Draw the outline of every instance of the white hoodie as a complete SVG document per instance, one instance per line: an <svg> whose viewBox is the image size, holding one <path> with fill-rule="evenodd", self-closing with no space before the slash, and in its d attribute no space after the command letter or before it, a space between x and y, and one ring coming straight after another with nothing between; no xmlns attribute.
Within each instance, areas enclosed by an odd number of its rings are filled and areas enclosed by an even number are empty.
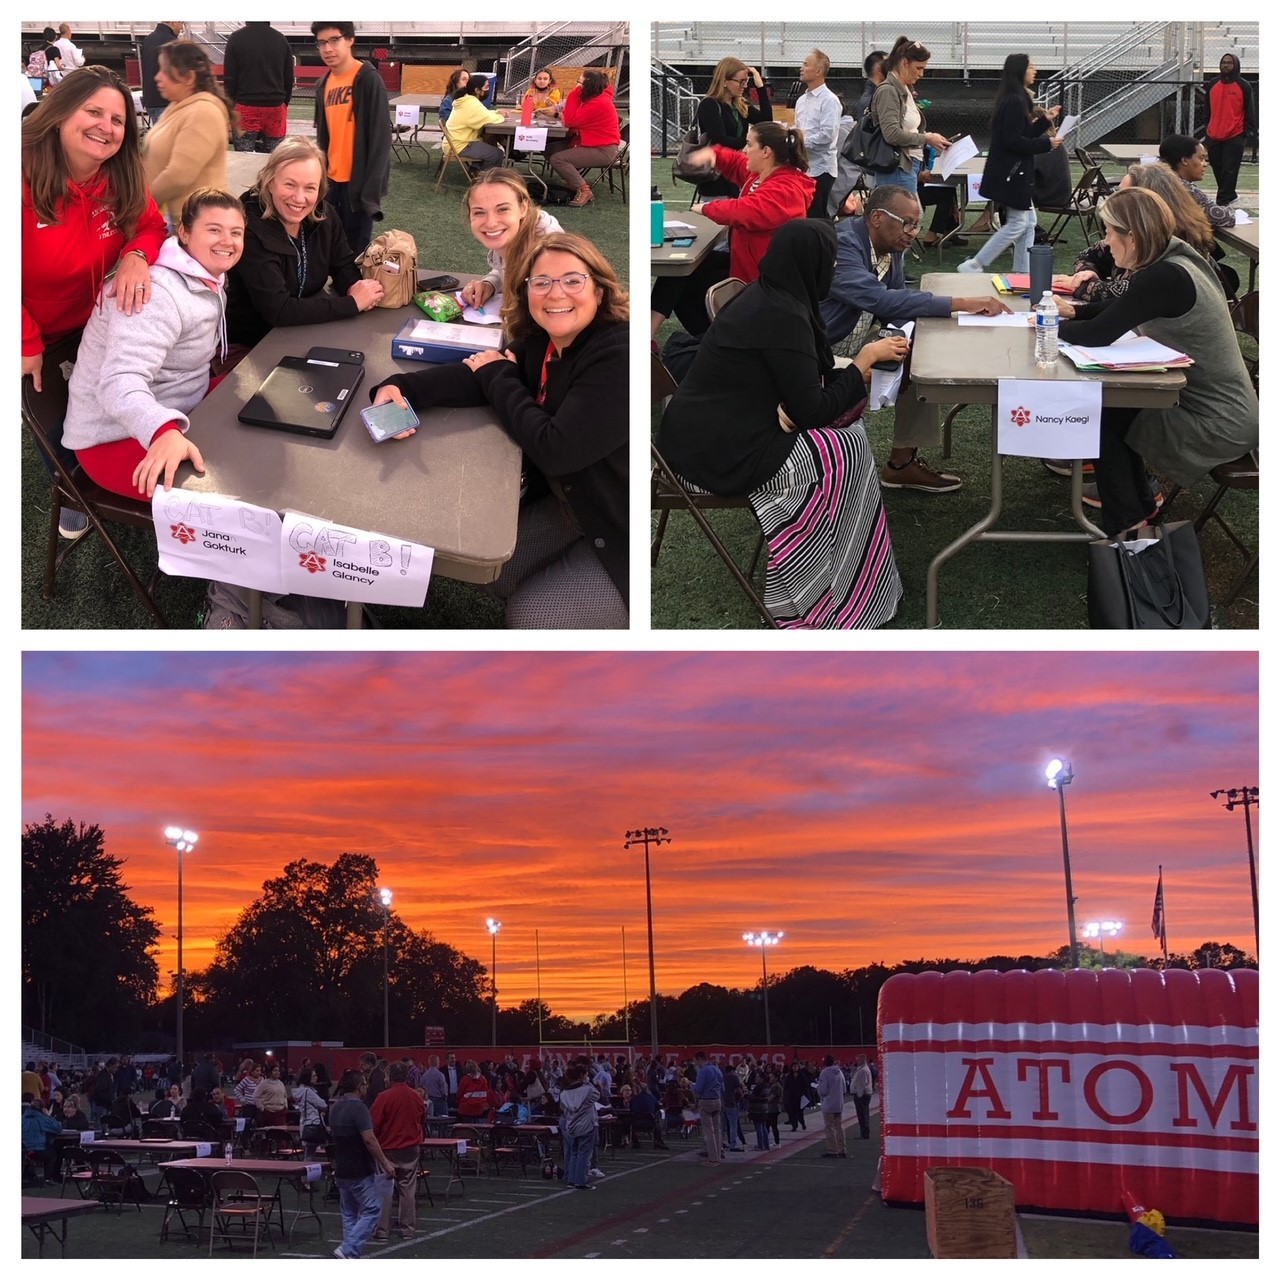
<svg viewBox="0 0 1280 1280"><path fill-rule="evenodd" d="M69 400L62 443L72 451L133 437L147 448L159 427L177 420L184 432L189 428L187 414L208 392L210 361L217 345L226 351L224 276L213 277L188 254L174 236L166 240L151 271L152 295L147 305L130 316L121 313L112 297L103 298L86 325L69 386Z"/></svg>

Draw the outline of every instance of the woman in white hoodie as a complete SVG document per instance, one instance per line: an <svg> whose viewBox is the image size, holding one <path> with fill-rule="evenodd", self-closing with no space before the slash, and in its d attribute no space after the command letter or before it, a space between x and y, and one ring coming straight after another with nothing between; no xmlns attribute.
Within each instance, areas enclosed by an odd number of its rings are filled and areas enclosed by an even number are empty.
<svg viewBox="0 0 1280 1280"><path fill-rule="evenodd" d="M152 303L132 316L108 306L96 308L86 326L71 380L62 443L74 451L84 470L99 486L123 495L150 497L160 479L170 489L178 465L187 458L202 472L204 463L198 449L186 439L187 415L205 396L210 388L210 362L218 345L226 351L224 277L243 252L245 218L239 199L224 191L204 189L191 193L184 205L176 234L165 241L151 270Z"/></svg>

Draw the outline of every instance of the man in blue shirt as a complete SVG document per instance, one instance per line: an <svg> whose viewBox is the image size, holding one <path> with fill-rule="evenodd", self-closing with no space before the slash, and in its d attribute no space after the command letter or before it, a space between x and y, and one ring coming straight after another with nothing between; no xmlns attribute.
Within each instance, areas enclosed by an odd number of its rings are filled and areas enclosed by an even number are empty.
<svg viewBox="0 0 1280 1280"><path fill-rule="evenodd" d="M903 257L920 230L922 211L916 195L898 185L879 186L867 196L862 217L841 221L837 227L837 258L832 287L819 309L832 345L853 333L855 350L875 337L880 323L893 325L927 316L945 316L965 312L992 316L1010 309L995 297L944 297L906 287ZM961 478L936 471L918 456L918 447L938 444L940 437L939 406L919 401L908 383L910 369L908 363L895 407L892 453L880 476L883 488L907 488L935 494L960 489Z"/></svg>
<svg viewBox="0 0 1280 1280"><path fill-rule="evenodd" d="M697 1099L702 1131L706 1147L705 1164L718 1165L722 1161L721 1119L724 1079L719 1067L708 1061L705 1051L699 1050L694 1057L697 1074L692 1086L693 1093Z"/></svg>

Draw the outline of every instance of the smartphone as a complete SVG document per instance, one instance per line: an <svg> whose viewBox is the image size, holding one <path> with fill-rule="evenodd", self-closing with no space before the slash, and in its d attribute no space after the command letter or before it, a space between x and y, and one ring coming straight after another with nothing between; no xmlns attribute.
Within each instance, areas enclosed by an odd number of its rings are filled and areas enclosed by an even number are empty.
<svg viewBox="0 0 1280 1280"><path fill-rule="evenodd" d="M329 347L317 346L310 349L307 354L306 360L337 363L360 364L364 363L364 353L360 351L338 349Z"/></svg>
<svg viewBox="0 0 1280 1280"><path fill-rule="evenodd" d="M420 425L420 420L412 408L408 407L403 408L392 401L362 409L360 416L375 443L381 443L403 432Z"/></svg>
<svg viewBox="0 0 1280 1280"><path fill-rule="evenodd" d="M419 291L447 291L459 289L459 280L451 275L437 275L422 280L419 285Z"/></svg>
<svg viewBox="0 0 1280 1280"><path fill-rule="evenodd" d="M903 330L891 326L887 326L878 330L877 339L882 339L896 337L906 338L907 336ZM891 372L899 368L902 362L891 360L883 360L874 363L871 368L883 371Z"/></svg>
<svg viewBox="0 0 1280 1280"><path fill-rule="evenodd" d="M670 242L673 247L680 248L691 247L694 243L694 237L683 237L674 239Z"/></svg>

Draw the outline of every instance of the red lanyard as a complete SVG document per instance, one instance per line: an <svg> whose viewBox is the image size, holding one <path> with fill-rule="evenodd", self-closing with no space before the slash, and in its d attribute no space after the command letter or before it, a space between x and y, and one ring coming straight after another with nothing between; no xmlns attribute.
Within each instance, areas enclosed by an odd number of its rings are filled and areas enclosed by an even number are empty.
<svg viewBox="0 0 1280 1280"><path fill-rule="evenodd" d="M547 393L547 383L548 367L554 353L554 344L549 341L544 358L541 365L539 387L536 399L536 403L540 406L545 404Z"/></svg>

